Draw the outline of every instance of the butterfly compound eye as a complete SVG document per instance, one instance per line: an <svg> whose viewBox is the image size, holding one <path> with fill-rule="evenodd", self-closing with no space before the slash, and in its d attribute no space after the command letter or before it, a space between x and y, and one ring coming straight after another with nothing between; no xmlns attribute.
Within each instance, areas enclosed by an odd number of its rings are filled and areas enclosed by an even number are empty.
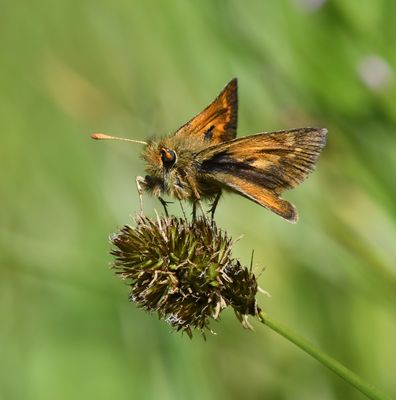
<svg viewBox="0 0 396 400"><path fill-rule="evenodd" d="M176 154L173 150L166 148L162 148L161 151L161 157L164 167L169 168L170 168L175 164L176 160Z"/></svg>

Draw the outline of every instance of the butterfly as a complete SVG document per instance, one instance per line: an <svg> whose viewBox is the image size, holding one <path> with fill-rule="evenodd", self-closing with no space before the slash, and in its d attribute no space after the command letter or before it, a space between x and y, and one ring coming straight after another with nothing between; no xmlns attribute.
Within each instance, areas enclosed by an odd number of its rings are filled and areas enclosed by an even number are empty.
<svg viewBox="0 0 396 400"><path fill-rule="evenodd" d="M193 205L193 216L197 206L204 199L212 203L210 212L213 216L222 192L233 192L253 201L289 221L295 223L299 217L294 205L281 197L284 191L295 187L303 181L314 168L320 153L326 143L327 129L309 127L259 133L244 137L236 138L238 106L237 79L232 79L211 104L172 134L158 139L151 139L146 142L120 138L103 134L92 134L93 139L119 139L146 144L141 156L146 164L147 176L136 179L141 200L143 191L148 192L159 198L167 213L167 203L163 198L164 194L179 200L189 200Z"/></svg>

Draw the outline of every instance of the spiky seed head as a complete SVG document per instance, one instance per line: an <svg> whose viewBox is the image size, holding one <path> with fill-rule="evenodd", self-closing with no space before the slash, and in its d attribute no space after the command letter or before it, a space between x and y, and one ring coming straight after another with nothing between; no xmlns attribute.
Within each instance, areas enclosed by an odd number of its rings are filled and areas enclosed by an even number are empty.
<svg viewBox="0 0 396 400"><path fill-rule="evenodd" d="M115 256L113 267L122 278L128 280L130 285L130 299L139 307L150 312L155 312L177 330L185 332L191 337L194 329L198 329L203 334L209 327L210 319L217 320L222 310L228 306L233 307L238 318L245 327L250 327L246 319L247 314L255 315L258 311L256 300L257 286L256 278L250 269L243 267L237 259L232 258L231 251L234 242L212 222L204 218L200 218L192 222L174 217L159 217L152 219L145 216L137 216L134 226L126 225L110 238L114 247L110 254Z"/></svg>

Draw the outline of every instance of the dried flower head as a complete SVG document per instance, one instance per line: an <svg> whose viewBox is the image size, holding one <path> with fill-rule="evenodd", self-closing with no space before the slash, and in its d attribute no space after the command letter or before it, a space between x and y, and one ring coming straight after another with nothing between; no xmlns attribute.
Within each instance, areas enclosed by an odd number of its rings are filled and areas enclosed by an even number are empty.
<svg viewBox="0 0 396 400"><path fill-rule="evenodd" d="M191 338L193 329L199 329L204 335L204 330L209 328L210 318L217 320L222 310L228 306L232 306L239 320L248 328L247 314L255 315L259 312L256 302L257 284L254 274L247 267L242 267L238 260L231 258L231 250L234 242L212 222L208 222L204 217L191 222L173 217L160 217L153 219L139 215L135 220L136 226L125 225L120 232L111 237L111 241L115 247L111 253L116 258L113 266L121 277L130 281L130 299L139 307L151 312L155 311L173 327L187 333Z"/></svg>

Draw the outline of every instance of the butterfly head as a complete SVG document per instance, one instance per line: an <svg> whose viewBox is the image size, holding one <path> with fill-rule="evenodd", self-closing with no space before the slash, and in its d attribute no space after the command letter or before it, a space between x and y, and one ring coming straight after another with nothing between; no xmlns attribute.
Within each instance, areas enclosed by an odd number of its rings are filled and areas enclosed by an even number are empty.
<svg viewBox="0 0 396 400"><path fill-rule="evenodd" d="M160 140L153 140L148 142L147 146L143 150L142 157L146 164L146 189L150 192L157 196L168 195L181 199L187 198L191 196L191 189L188 180L195 176L194 171L194 166L195 154L201 150L204 145L200 142L189 138L180 138L174 134Z"/></svg>

